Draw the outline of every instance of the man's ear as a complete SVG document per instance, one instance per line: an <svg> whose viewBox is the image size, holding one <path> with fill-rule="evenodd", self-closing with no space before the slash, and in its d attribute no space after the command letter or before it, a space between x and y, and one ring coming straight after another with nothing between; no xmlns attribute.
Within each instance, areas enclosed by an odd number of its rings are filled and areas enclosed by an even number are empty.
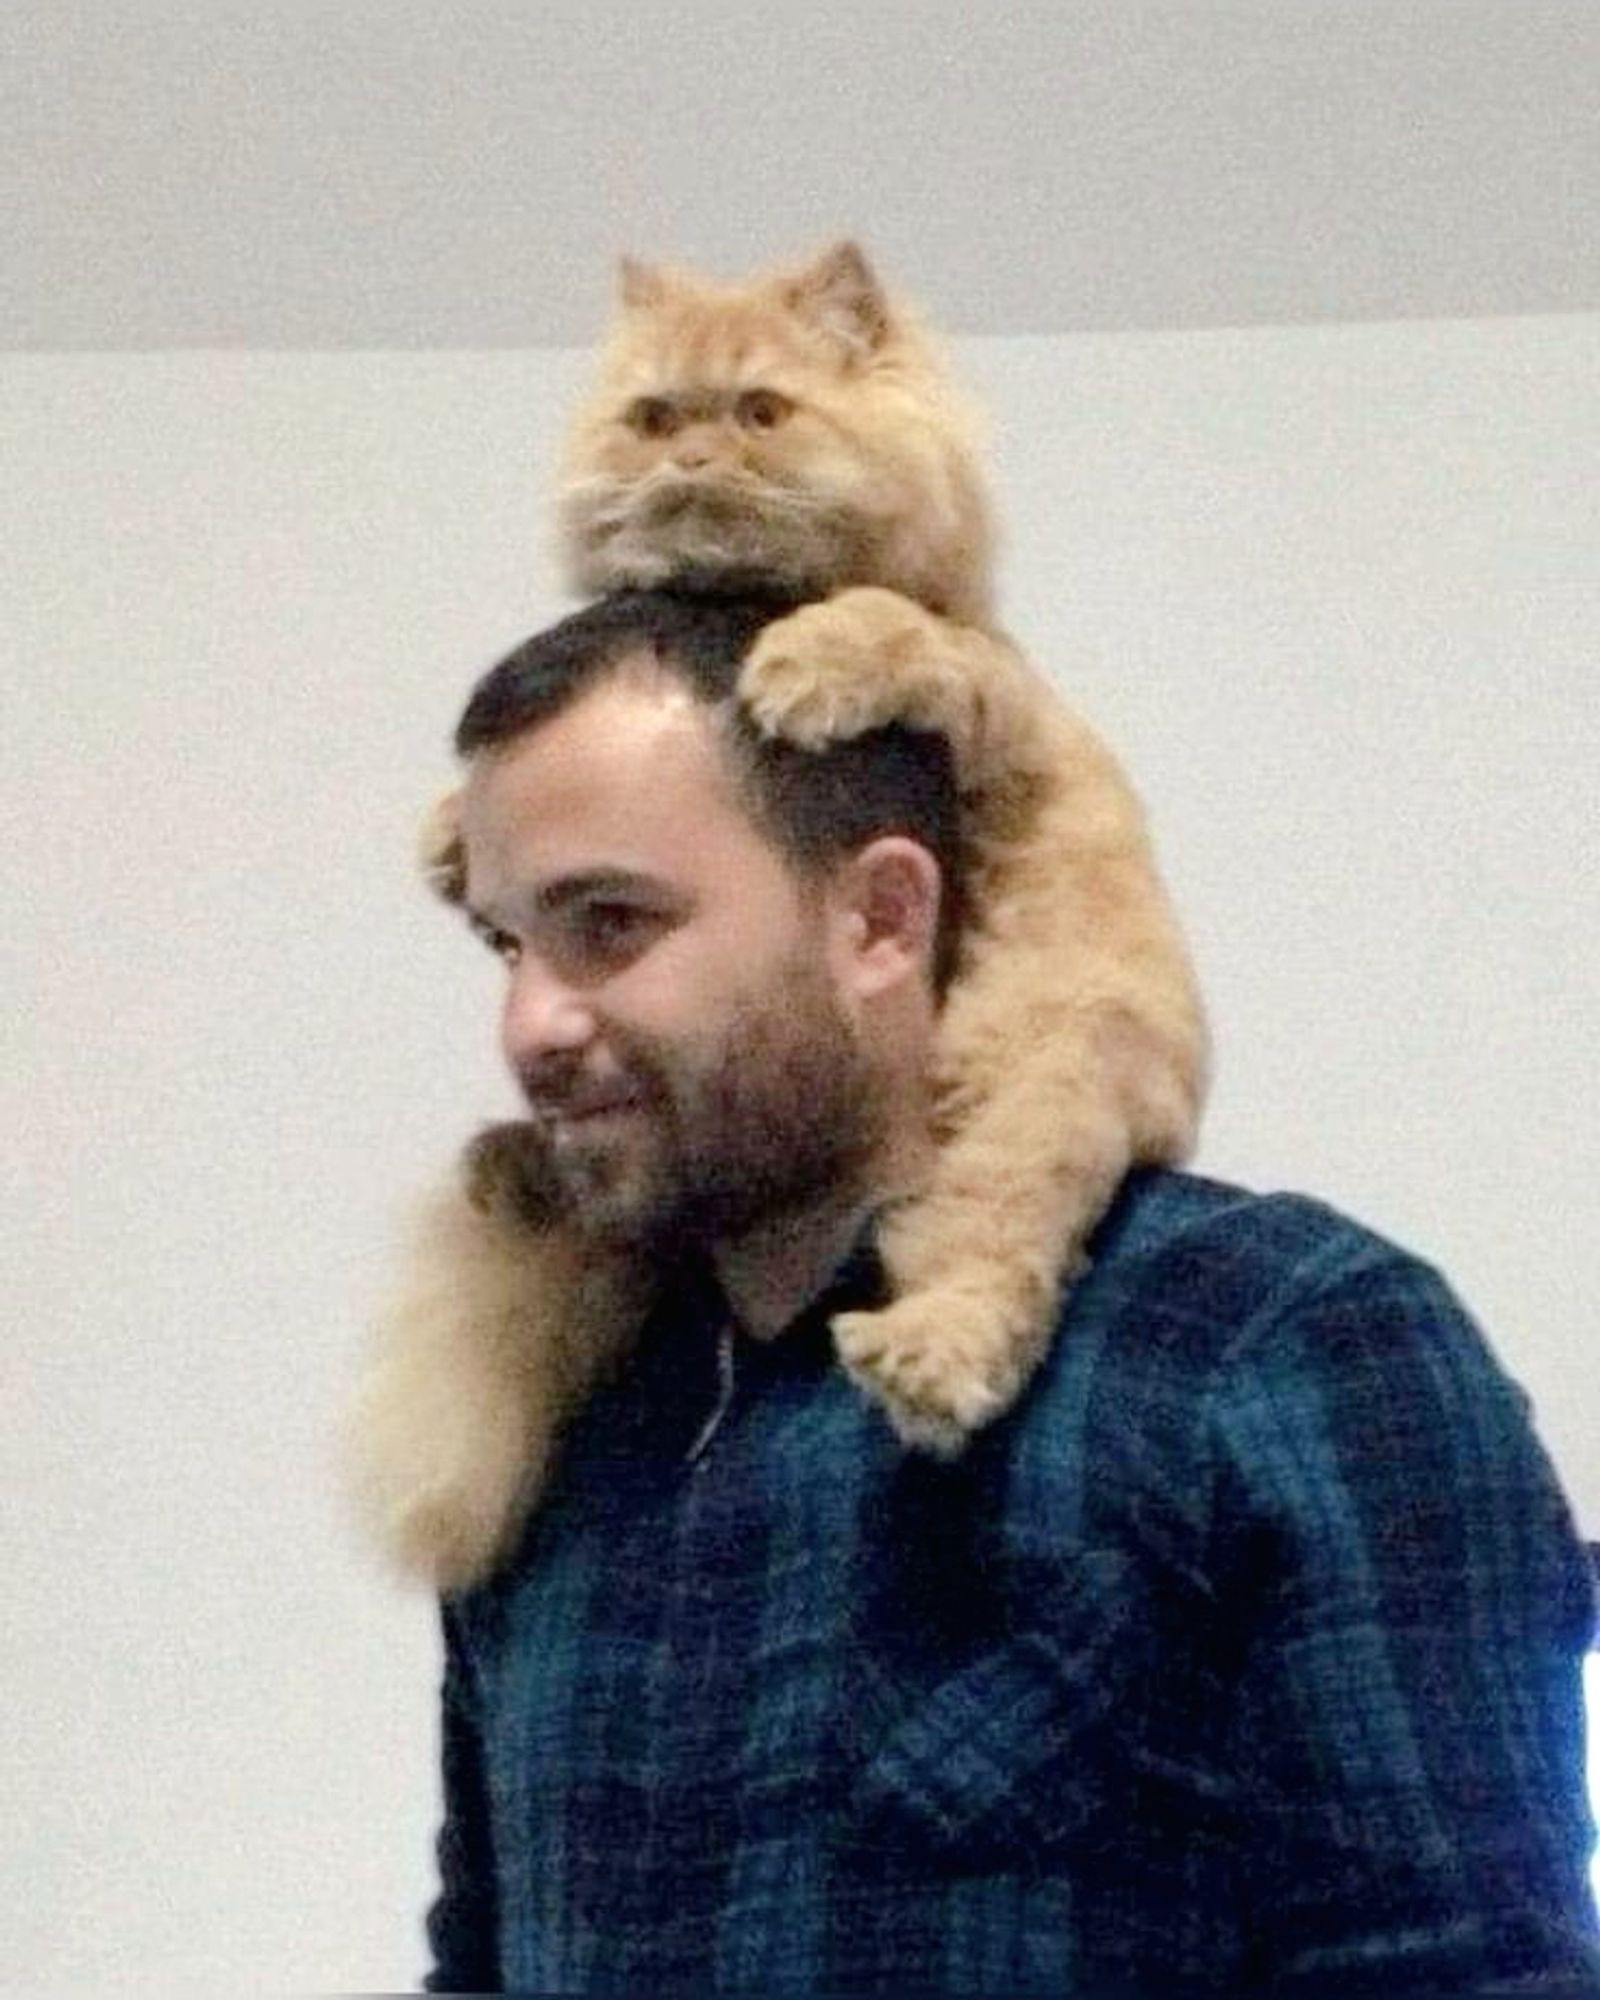
<svg viewBox="0 0 1600 2000"><path fill-rule="evenodd" d="M829 890L836 971L853 995L866 1000L894 988L909 978L931 981L942 888L940 865L926 846L906 836L891 833L871 840L837 867Z"/></svg>

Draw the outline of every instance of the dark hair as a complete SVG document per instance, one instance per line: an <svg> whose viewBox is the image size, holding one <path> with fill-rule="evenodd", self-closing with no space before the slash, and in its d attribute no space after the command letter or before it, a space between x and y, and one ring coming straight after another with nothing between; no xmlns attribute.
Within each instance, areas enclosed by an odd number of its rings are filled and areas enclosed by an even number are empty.
<svg viewBox="0 0 1600 2000"><path fill-rule="evenodd" d="M755 588L734 594L639 589L608 595L523 642L487 673L474 689L455 732L455 749L466 758L549 721L627 659L649 654L707 706L722 711L729 766L753 818L797 870L813 876L881 834L902 833L926 847L940 865L942 890L932 972L935 992L942 995L956 967L964 890L961 824L953 761L943 736L894 724L811 752L761 734L733 698L740 665L763 627L797 607L798 599L769 589Z"/></svg>

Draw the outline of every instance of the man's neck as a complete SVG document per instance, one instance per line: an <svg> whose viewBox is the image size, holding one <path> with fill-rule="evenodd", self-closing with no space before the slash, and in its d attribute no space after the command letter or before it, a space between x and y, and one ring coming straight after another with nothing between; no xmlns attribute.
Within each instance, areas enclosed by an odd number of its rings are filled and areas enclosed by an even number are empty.
<svg viewBox="0 0 1600 2000"><path fill-rule="evenodd" d="M860 1200L844 1208L830 1203L826 1210L784 1215L715 1250L715 1262L721 1285L741 1325L754 1338L765 1341L780 1335L822 1290L852 1247L869 1205Z"/></svg>
<svg viewBox="0 0 1600 2000"><path fill-rule="evenodd" d="M824 1197L807 1210L788 1212L714 1248L714 1262L726 1297L745 1330L756 1339L769 1340L782 1333L829 1282L855 1243L867 1215L888 1200L907 1191L926 1175L932 1143L918 1132L895 1144L866 1187Z"/></svg>

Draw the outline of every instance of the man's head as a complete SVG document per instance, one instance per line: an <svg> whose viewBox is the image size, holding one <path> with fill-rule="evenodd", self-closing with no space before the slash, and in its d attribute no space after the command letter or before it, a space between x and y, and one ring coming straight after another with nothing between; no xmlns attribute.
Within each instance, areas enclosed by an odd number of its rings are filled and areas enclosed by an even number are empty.
<svg viewBox="0 0 1600 2000"><path fill-rule="evenodd" d="M724 1240L837 1195L870 1194L887 1158L926 1113L926 1064L938 981L947 973L954 916L940 888L955 881L960 838L948 754L939 739L891 730L817 754L762 740L732 699L740 661L761 627L788 606L769 597L732 599L638 593L601 602L519 648L479 684L456 735L471 765L462 808L467 902L475 923L508 964L502 1045L535 1114L549 1126L557 1168L585 1226L622 1237Z"/></svg>

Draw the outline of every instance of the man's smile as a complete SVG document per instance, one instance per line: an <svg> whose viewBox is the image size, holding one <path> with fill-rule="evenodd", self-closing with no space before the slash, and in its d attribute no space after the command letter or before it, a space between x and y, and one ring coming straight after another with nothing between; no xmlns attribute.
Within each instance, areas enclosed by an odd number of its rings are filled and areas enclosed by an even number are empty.
<svg viewBox="0 0 1600 2000"><path fill-rule="evenodd" d="M544 1108L541 1114L558 1125L573 1126L589 1126L602 1121L644 1110L645 1094L635 1087L623 1088L610 1088L580 1096L574 1096Z"/></svg>

